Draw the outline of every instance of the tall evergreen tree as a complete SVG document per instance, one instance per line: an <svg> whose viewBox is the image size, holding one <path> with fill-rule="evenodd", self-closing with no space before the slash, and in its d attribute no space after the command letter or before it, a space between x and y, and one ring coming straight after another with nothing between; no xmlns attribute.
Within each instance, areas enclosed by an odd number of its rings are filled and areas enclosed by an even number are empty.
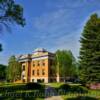
<svg viewBox="0 0 100 100"><path fill-rule="evenodd" d="M81 38L80 43L81 43L80 54L80 77L81 75L80 79L87 83L96 82L100 82L100 18L96 15L98 14L93 14L87 22L84 28Z"/></svg>

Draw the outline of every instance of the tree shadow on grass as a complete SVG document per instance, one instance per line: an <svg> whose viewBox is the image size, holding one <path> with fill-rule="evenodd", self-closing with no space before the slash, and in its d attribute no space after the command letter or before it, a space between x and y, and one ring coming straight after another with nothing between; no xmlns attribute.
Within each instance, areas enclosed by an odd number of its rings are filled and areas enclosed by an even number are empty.
<svg viewBox="0 0 100 100"><path fill-rule="evenodd" d="M79 96L75 98L68 98L65 100L97 100L99 99L87 96Z"/></svg>
<svg viewBox="0 0 100 100"><path fill-rule="evenodd" d="M61 85L58 89L59 91L60 89L66 92L67 93L88 93L88 89L86 87L80 86L71 86L67 84L65 84Z"/></svg>
<svg viewBox="0 0 100 100"><path fill-rule="evenodd" d="M39 100L37 98L33 97L27 97L15 98L11 98L13 97L9 98L3 97L5 98L0 98L0 100ZM44 100L44 98L38 98L42 100L43 99Z"/></svg>

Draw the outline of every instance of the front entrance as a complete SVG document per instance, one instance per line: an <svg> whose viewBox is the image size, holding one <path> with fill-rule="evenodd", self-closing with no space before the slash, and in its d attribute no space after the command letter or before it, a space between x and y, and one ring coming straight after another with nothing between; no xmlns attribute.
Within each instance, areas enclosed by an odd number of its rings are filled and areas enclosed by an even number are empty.
<svg viewBox="0 0 100 100"><path fill-rule="evenodd" d="M37 79L38 84L39 83L43 83L44 81L44 79Z"/></svg>
<svg viewBox="0 0 100 100"><path fill-rule="evenodd" d="M23 79L22 82L25 83L25 79Z"/></svg>

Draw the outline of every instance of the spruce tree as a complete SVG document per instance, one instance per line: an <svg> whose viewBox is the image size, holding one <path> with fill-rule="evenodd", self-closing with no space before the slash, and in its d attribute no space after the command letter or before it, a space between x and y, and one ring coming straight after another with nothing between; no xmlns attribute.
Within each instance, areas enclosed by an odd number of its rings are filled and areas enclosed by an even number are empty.
<svg viewBox="0 0 100 100"><path fill-rule="evenodd" d="M95 83L100 82L100 19L97 14L92 14L90 17L90 18L87 22L84 28L80 41L81 45L80 52L80 71L81 69L80 73L81 79L82 80L87 83Z"/></svg>

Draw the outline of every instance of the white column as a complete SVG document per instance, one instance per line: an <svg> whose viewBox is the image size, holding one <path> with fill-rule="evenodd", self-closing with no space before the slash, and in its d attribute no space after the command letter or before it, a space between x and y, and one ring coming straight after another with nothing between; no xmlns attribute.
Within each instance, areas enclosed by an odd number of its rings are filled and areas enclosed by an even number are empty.
<svg viewBox="0 0 100 100"><path fill-rule="evenodd" d="M48 78L45 78L44 83L48 83Z"/></svg>
<svg viewBox="0 0 100 100"><path fill-rule="evenodd" d="M60 82L60 78L58 73L57 75L57 80L58 84Z"/></svg>

